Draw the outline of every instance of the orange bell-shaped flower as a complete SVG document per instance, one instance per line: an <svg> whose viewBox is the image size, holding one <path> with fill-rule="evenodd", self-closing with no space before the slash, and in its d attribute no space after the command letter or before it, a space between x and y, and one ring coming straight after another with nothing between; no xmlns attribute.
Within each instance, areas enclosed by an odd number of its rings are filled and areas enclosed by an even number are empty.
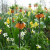
<svg viewBox="0 0 50 50"><path fill-rule="evenodd" d="M20 29L24 29L22 28L26 27L24 23L18 23L14 26Z"/></svg>
<svg viewBox="0 0 50 50"><path fill-rule="evenodd" d="M11 13L14 13L14 10L11 10Z"/></svg>
<svg viewBox="0 0 50 50"><path fill-rule="evenodd" d="M35 17L39 18L37 19L45 17L44 14L37 14Z"/></svg>
<svg viewBox="0 0 50 50"><path fill-rule="evenodd" d="M18 7L16 7L16 10L18 10Z"/></svg>

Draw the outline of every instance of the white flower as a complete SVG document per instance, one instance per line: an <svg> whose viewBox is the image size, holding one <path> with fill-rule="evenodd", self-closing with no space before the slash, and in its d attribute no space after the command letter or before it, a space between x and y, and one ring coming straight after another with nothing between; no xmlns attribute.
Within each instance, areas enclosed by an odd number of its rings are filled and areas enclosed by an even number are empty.
<svg viewBox="0 0 50 50"><path fill-rule="evenodd" d="M7 41L10 41L10 38L8 36Z"/></svg>
<svg viewBox="0 0 50 50"><path fill-rule="evenodd" d="M46 26L42 27L45 28L46 28Z"/></svg>
<svg viewBox="0 0 50 50"><path fill-rule="evenodd" d="M31 33L35 33L36 32L32 29Z"/></svg>
<svg viewBox="0 0 50 50"><path fill-rule="evenodd" d="M22 31L21 34L21 38L23 41L24 38L25 32Z"/></svg>
<svg viewBox="0 0 50 50"><path fill-rule="evenodd" d="M12 20L12 17L10 17L8 18Z"/></svg>
<svg viewBox="0 0 50 50"><path fill-rule="evenodd" d="M11 26L7 25L8 28L11 28L9 27Z"/></svg>
<svg viewBox="0 0 50 50"><path fill-rule="evenodd" d="M24 32L27 33L26 29Z"/></svg>
<svg viewBox="0 0 50 50"><path fill-rule="evenodd" d="M47 17L50 18L50 16Z"/></svg>
<svg viewBox="0 0 50 50"><path fill-rule="evenodd" d="M7 22L4 22L5 25L7 25Z"/></svg>
<svg viewBox="0 0 50 50"><path fill-rule="evenodd" d="M26 23L24 21L23 23L26 25Z"/></svg>
<svg viewBox="0 0 50 50"><path fill-rule="evenodd" d="M40 24L45 24L42 22L40 22Z"/></svg>
<svg viewBox="0 0 50 50"><path fill-rule="evenodd" d="M12 45L15 45L14 41L13 43L12 41Z"/></svg>
<svg viewBox="0 0 50 50"><path fill-rule="evenodd" d="M38 19L33 19L37 22L38 22Z"/></svg>
<svg viewBox="0 0 50 50"><path fill-rule="evenodd" d="M4 33L3 36L6 37L8 36L7 33Z"/></svg>
<svg viewBox="0 0 50 50"><path fill-rule="evenodd" d="M21 37L25 35L25 32L22 31L21 33Z"/></svg>
<svg viewBox="0 0 50 50"><path fill-rule="evenodd" d="M14 41L14 38L10 38L10 41Z"/></svg>
<svg viewBox="0 0 50 50"><path fill-rule="evenodd" d="M37 48L41 48L41 46L37 44L37 46L36 44Z"/></svg>

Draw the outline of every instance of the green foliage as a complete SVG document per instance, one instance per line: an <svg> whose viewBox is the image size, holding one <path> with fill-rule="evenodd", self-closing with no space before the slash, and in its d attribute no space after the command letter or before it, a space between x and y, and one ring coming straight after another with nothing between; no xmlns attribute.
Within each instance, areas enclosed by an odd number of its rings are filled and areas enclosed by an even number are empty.
<svg viewBox="0 0 50 50"><path fill-rule="evenodd" d="M44 20L44 22L46 26L50 25L50 13L48 12L45 17L47 18Z"/></svg>
<svg viewBox="0 0 50 50"><path fill-rule="evenodd" d="M20 43L20 50L50 50L48 49L49 47L48 47L50 43L50 40L48 44L48 38L46 37L43 29L44 29L44 26L46 25L46 28L50 30L50 17L47 16L50 16L50 13L48 11L47 14L46 13L44 13L43 9L42 8L41 5L38 5L38 7L36 12L32 12L32 10L28 10L25 12L25 10L23 9L24 10L24 14L22 14L22 12L20 12L17 10L17 13L14 13L14 14L11 13L11 16L9 14L0 14L0 17L3 19L0 19L0 29L2 29L2 32L0 30L1 34L0 34L0 50L12 50L13 49L13 50L19 50L19 33L21 33L23 31L24 32L24 36L23 36L23 32L20 38L21 38L20 41L21 43ZM40 33L38 33L39 32L38 30L39 30L39 25L37 27L33 27L31 28L30 22L32 21L33 22L33 25L36 22L39 24L39 22L38 19L36 19L35 14L33 14L37 12L37 14L42 13L46 14L45 16L46 17L46 19L43 18L43 20L42 19L40 19ZM25 28L21 30L21 32L19 32L19 29L15 27L16 23L18 23L18 22L23 22L23 23L26 23L26 27ZM11 6L10 8L13 9L16 11L16 9L13 8L16 6L17 7L17 5L14 6ZM36 45L38 44L39 45L42 47L37 49L37 46ZM4 35L2 34L7 33L8 36L4 37ZM10 38L10 41L7 41L7 39L9 37ZM14 38L14 41L11 41L11 38ZM28 13L30 11L30 16L28 16ZM8 24L8 23L5 24L5 22L11 22ZM32 29L34 30L33 33L31 33L32 32ZM19 7L20 9L22 9L22 7ZM15 16L15 14L18 14ZM35 25L37 25L36 23ZM22 37L24 38L22 39ZM7 26L7 25L9 25ZM34 32L35 31L35 33ZM31 5L31 4L30 4ZM9 18L9 19L8 18ZM8 20L7 19L8 19ZM36 19L36 20L35 20ZM42 23L41 23L42 22ZM32 23L31 23L32 24ZM33 26L34 26L34 25ZM12 39L13 40L13 39Z"/></svg>
<svg viewBox="0 0 50 50"><path fill-rule="evenodd" d="M37 12L37 14L41 13L45 13L44 12L41 5L38 5Z"/></svg>

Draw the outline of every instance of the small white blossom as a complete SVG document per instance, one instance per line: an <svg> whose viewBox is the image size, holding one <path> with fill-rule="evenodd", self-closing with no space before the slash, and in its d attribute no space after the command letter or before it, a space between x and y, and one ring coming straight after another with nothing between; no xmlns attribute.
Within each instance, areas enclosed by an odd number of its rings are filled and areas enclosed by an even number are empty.
<svg viewBox="0 0 50 50"><path fill-rule="evenodd" d="M26 29L24 32L27 33Z"/></svg>
<svg viewBox="0 0 50 50"><path fill-rule="evenodd" d="M10 17L8 18L12 20L12 17Z"/></svg>
<svg viewBox="0 0 50 50"><path fill-rule="evenodd" d="M46 28L46 26L42 27L45 28Z"/></svg>
<svg viewBox="0 0 50 50"><path fill-rule="evenodd" d="M37 46L36 44L37 48L41 48L41 46L37 44Z"/></svg>
<svg viewBox="0 0 50 50"><path fill-rule="evenodd" d="M38 22L38 19L33 19L37 22Z"/></svg>
<svg viewBox="0 0 50 50"><path fill-rule="evenodd" d="M3 36L6 37L8 36L7 33L4 33Z"/></svg>
<svg viewBox="0 0 50 50"><path fill-rule="evenodd" d="M10 38L10 41L14 41L14 38Z"/></svg>
<svg viewBox="0 0 50 50"><path fill-rule="evenodd" d="M31 33L35 33L36 32L32 29Z"/></svg>
<svg viewBox="0 0 50 50"><path fill-rule="evenodd" d="M25 35L25 32L22 31L21 33L21 37Z"/></svg>
<svg viewBox="0 0 50 50"><path fill-rule="evenodd" d="M21 34L21 38L23 41L24 38L25 32L22 31Z"/></svg>
<svg viewBox="0 0 50 50"><path fill-rule="evenodd" d="M12 45L15 45L14 41L13 43L12 41Z"/></svg>
<svg viewBox="0 0 50 50"><path fill-rule="evenodd" d="M45 24L42 22L40 22L40 24Z"/></svg>
<svg viewBox="0 0 50 50"><path fill-rule="evenodd" d="M10 41L10 38L8 36L7 41Z"/></svg>
<svg viewBox="0 0 50 50"><path fill-rule="evenodd" d="M11 28L9 27L11 26L7 25L8 28Z"/></svg>
<svg viewBox="0 0 50 50"><path fill-rule="evenodd" d="M47 17L50 18L50 16Z"/></svg>
<svg viewBox="0 0 50 50"><path fill-rule="evenodd" d="M7 25L7 22L4 22L5 25Z"/></svg>

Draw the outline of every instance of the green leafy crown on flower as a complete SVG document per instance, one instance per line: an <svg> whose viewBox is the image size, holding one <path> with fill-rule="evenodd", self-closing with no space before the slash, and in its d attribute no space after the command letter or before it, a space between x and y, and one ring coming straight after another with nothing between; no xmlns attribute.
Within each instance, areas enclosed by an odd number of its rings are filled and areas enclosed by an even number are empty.
<svg viewBox="0 0 50 50"><path fill-rule="evenodd" d="M38 5L38 3L36 3L33 5Z"/></svg>
<svg viewBox="0 0 50 50"><path fill-rule="evenodd" d="M23 7L19 7L19 9L23 9Z"/></svg>
<svg viewBox="0 0 50 50"><path fill-rule="evenodd" d="M12 6L11 5L10 9L14 9L16 7Z"/></svg>
<svg viewBox="0 0 50 50"><path fill-rule="evenodd" d="M16 5L15 3L15 7L18 7L17 3Z"/></svg>
<svg viewBox="0 0 50 50"><path fill-rule="evenodd" d="M31 5L31 4L32 3L28 4Z"/></svg>
<svg viewBox="0 0 50 50"><path fill-rule="evenodd" d="M44 12L41 5L38 5L37 12L37 14L41 13L45 13Z"/></svg>

